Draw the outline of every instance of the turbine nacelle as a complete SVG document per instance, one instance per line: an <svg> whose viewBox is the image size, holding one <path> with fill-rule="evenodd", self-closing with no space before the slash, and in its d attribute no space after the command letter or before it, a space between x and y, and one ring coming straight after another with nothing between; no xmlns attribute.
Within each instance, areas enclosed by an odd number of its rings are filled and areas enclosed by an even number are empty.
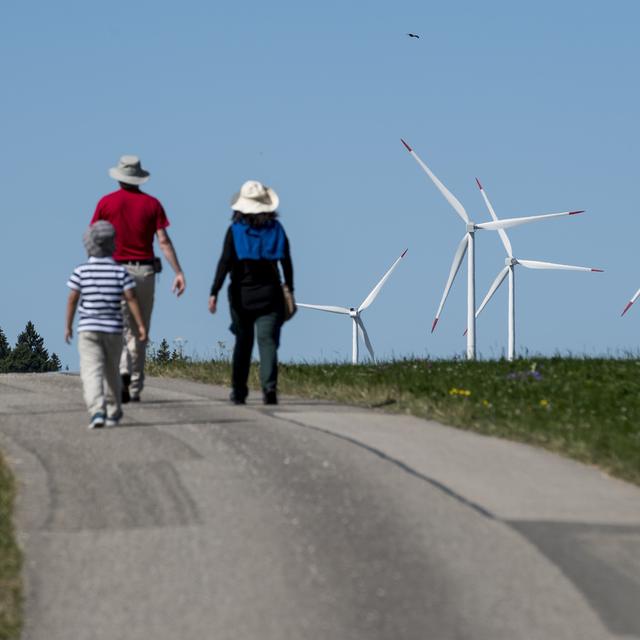
<svg viewBox="0 0 640 640"><path fill-rule="evenodd" d="M518 264L518 260L516 258L512 257L509 257L505 258L505 266L509 267L510 266L514 266Z"/></svg>

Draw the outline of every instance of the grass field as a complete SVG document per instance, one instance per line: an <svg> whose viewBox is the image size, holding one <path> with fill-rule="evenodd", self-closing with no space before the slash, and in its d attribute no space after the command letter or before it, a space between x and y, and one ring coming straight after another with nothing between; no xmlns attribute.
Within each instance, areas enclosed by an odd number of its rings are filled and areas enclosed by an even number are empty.
<svg viewBox="0 0 640 640"><path fill-rule="evenodd" d="M1 455L0 456L0 640L16 640L20 637L21 623L21 583L20 574L22 558L16 542L12 519L15 488L12 475Z"/></svg>
<svg viewBox="0 0 640 640"><path fill-rule="evenodd" d="M375 365L327 364L281 364L279 387L280 393L331 400L434 419L448 425L537 445L598 467L615 476L640 484L640 359L562 358L558 357L499 361L471 361L405 360ZM169 364L150 363L149 372L154 375L179 377L229 386L230 366L226 360L196 361L179 360ZM252 388L259 389L256 366L251 373Z"/></svg>

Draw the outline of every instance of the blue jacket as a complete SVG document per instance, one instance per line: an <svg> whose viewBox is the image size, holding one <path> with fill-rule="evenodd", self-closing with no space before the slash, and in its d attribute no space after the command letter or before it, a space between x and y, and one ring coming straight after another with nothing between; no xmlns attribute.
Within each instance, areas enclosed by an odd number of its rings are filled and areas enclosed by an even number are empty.
<svg viewBox="0 0 640 640"><path fill-rule="evenodd" d="M284 230L280 222L276 220L269 224L258 228L254 228L242 222L233 222L232 227L234 245L238 259L243 260L283 260L285 253L285 244L286 238Z"/></svg>

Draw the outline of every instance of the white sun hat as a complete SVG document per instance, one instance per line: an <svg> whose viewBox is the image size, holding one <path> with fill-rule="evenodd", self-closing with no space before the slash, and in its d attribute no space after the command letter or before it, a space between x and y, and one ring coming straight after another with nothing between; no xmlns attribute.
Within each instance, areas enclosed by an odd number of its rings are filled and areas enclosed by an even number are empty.
<svg viewBox="0 0 640 640"><path fill-rule="evenodd" d="M133 185L140 185L144 183L148 180L150 175L148 171L142 169L140 160L137 156L131 155L122 155L117 166L109 169L109 173L110 177L120 182Z"/></svg>
<svg viewBox="0 0 640 640"><path fill-rule="evenodd" d="M245 214L255 214L273 212L276 210L279 204L279 198L275 191L259 182L254 180L248 180L242 186L240 192L235 194L231 201L231 206L234 211L238 211Z"/></svg>

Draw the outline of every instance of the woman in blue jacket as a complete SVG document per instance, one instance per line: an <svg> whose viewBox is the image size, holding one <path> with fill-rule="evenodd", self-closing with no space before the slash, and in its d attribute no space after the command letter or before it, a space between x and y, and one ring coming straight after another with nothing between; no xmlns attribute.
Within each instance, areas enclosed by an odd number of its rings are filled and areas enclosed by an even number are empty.
<svg viewBox="0 0 640 640"><path fill-rule="evenodd" d="M256 181L246 181L230 203L233 210L232 224L228 229L212 286L208 305L211 313L216 313L218 295L227 274L230 273L229 299L232 324L230 328L235 337L233 360L231 400L236 404L245 404L248 393L247 385L255 332L257 336L260 359L260 376L264 404L277 404L278 349L281 329L284 318L284 300L278 262L282 267L284 281L293 294L293 271L288 238L277 217L278 197L274 190Z"/></svg>

